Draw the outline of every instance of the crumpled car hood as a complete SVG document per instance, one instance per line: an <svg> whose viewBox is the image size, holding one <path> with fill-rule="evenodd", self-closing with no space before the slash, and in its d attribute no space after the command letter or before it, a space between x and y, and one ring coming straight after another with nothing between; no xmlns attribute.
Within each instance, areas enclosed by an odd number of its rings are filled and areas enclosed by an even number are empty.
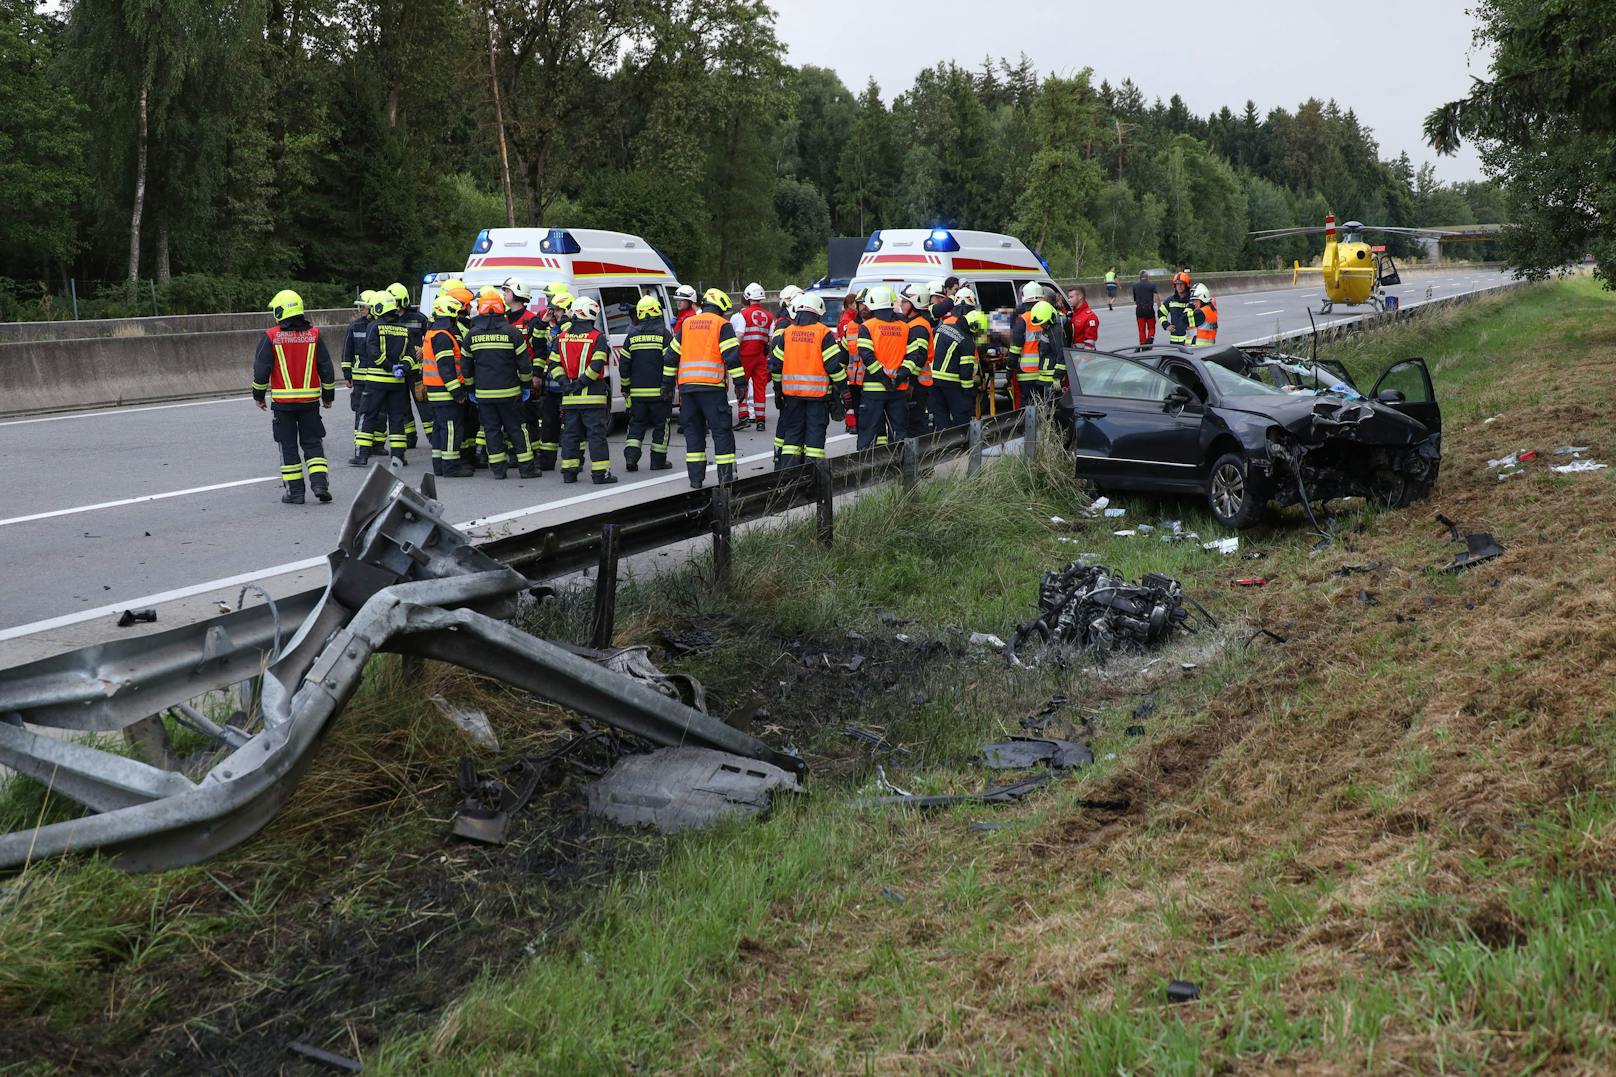
<svg viewBox="0 0 1616 1077"><path fill-rule="evenodd" d="M1308 394L1293 396L1258 396L1226 397L1218 407L1222 411L1254 416L1276 423L1304 442L1316 442L1337 433L1363 443L1378 445L1412 445L1424 440L1430 433L1423 424L1385 405L1365 400L1350 400L1337 396Z"/></svg>

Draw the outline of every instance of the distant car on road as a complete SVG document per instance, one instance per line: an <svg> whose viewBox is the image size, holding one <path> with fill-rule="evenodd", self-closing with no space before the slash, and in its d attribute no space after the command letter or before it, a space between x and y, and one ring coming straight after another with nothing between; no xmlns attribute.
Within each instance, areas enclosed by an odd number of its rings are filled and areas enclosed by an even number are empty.
<svg viewBox="0 0 1616 1077"><path fill-rule="evenodd" d="M1243 528L1257 522L1266 508L1359 495L1386 507L1403 506L1430 493L1439 471L1441 416L1425 361L1406 359L1386 368L1367 397L1359 393L1344 370L1298 385L1274 373L1270 362L1233 347L1188 348L1156 346L1121 353L1068 350L1070 384L1065 400L1074 413L1076 465L1079 476L1107 489L1202 493L1214 518L1226 527Z"/></svg>

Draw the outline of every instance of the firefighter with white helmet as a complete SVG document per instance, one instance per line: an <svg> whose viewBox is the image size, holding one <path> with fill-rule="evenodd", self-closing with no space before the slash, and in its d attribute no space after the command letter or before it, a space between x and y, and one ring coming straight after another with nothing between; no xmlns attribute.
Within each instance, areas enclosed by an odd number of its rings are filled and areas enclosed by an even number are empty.
<svg viewBox="0 0 1616 1077"><path fill-rule="evenodd" d="M1218 327L1218 314L1216 304L1208 286L1203 281L1194 285L1191 293L1192 297L1190 322L1194 330L1194 346L1210 346L1216 343Z"/></svg>
<svg viewBox="0 0 1616 1077"><path fill-rule="evenodd" d="M583 445L587 441L593 483L599 485L615 483L619 480L611 472L607 435L610 423L610 382L608 372L611 355L609 338L599 325L599 302L588 295L573 300L571 324L557 338L555 363L563 391L559 466L565 483L577 483L583 460Z"/></svg>
<svg viewBox="0 0 1616 1077"><path fill-rule="evenodd" d="M825 459L826 428L830 419L844 416L848 401L843 353L834 330L823 324L824 300L812 294L800 294L793 302L794 317L791 324L777 328L772 338L770 365L779 404L777 440L780 446L775 468L785 468Z"/></svg>
<svg viewBox="0 0 1616 1077"><path fill-rule="evenodd" d="M726 401L725 375L739 384L744 375L739 356L739 344L728 316L733 305L727 293L714 287L704 294L702 309L685 321L674 336L663 367L664 399L670 399L676 387L680 395L681 418L686 440L686 464L691 487L702 487L707 469L707 438L710 430L720 484L734 481L736 466L735 438Z"/></svg>
<svg viewBox="0 0 1616 1077"><path fill-rule="evenodd" d="M858 449L868 448L885 429L893 441L902 441L908 434L908 393L911 381L917 377L926 356L928 337L924 330L911 324L894 310L896 299L890 286L878 285L869 289L866 302L870 312L860 327L857 359L864 367L865 373L858 427Z"/></svg>

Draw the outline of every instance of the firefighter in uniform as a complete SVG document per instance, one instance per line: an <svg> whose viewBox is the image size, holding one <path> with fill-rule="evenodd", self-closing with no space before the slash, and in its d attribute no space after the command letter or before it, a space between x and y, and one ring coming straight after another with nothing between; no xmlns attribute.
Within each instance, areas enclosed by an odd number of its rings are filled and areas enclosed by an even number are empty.
<svg viewBox="0 0 1616 1077"><path fill-rule="evenodd" d="M1038 404L1055 396L1065 372L1063 335L1056 323L1058 315L1056 308L1046 300L1039 300L1025 315L1027 324L1019 373L1027 371L1029 364L1036 376L1034 380L1021 380L1022 406ZM1025 349L1036 345L1036 352L1029 355Z"/></svg>
<svg viewBox="0 0 1616 1077"><path fill-rule="evenodd" d="M836 332L846 360L846 378L849 400L845 417L845 429L850 435L857 432L857 416L864 376L863 366L856 361L860 323L859 298L857 293L850 292L844 298Z"/></svg>
<svg viewBox="0 0 1616 1077"><path fill-rule="evenodd" d="M422 345L421 380L433 418L431 440L434 474L443 477L470 477L474 472L462 459L464 416L473 384L461 352L462 327L458 320L463 310L461 300L448 292L440 292L433 304L434 321L425 333Z"/></svg>
<svg viewBox="0 0 1616 1077"><path fill-rule="evenodd" d="M966 425L973 417L978 362L976 336L978 326L986 332L987 318L981 311L972 310L963 317L957 313L946 314L936 329L933 368L934 385L931 396L931 408L935 428L942 429Z"/></svg>
<svg viewBox="0 0 1616 1077"><path fill-rule="evenodd" d="M1204 282L1195 284L1192 291L1192 319L1195 335L1194 346L1208 346L1216 344L1218 327L1218 314L1216 304L1208 286Z"/></svg>
<svg viewBox="0 0 1616 1077"><path fill-rule="evenodd" d="M258 408L271 410L273 436L281 451L281 477L285 486L282 503L302 505L305 501L305 473L314 494L320 502L330 502L327 461L323 449L324 426L319 409L333 406L335 376L331 359L318 329L306 321L302 297L290 290L282 290L272 299L269 309L278 324L266 331L255 352L251 394Z"/></svg>
<svg viewBox="0 0 1616 1077"><path fill-rule="evenodd" d="M766 293L760 283L752 282L742 292L747 304L732 315L730 321L739 342L740 361L745 375L735 386L738 419L733 429L740 430L755 421L759 431L765 429L765 403L769 378L768 355L771 335L776 323L775 316L761 304Z"/></svg>
<svg viewBox="0 0 1616 1077"><path fill-rule="evenodd" d="M556 346L561 334L570 331L574 299L561 282L553 282L547 289L548 300L546 314L544 362L542 367L534 367L539 383L536 450L536 459L541 472L555 470L561 441L563 388L556 361Z"/></svg>
<svg viewBox="0 0 1616 1077"><path fill-rule="evenodd" d="M667 456L671 435L671 402L665 403L662 383L666 357L672 338L656 295L647 294L639 300L635 311L637 322L628 329L620 364L620 379L627 400L628 424L624 453L626 471L637 472L644 439L648 433L651 439L650 470L671 469Z"/></svg>
<svg viewBox="0 0 1616 1077"><path fill-rule="evenodd" d="M349 462L350 466L363 467L368 465L370 455L385 450L395 459L403 463L406 449L406 426L410 419L409 382L415 370L419 339L406 322L399 310L397 297L386 291L375 292L372 307L373 321L368 331L360 362L354 369L355 382L365 382L361 419L369 436L367 444L360 444L360 435L356 433L356 454Z"/></svg>
<svg viewBox="0 0 1616 1077"><path fill-rule="evenodd" d="M1170 344L1185 345L1189 342L1193 316L1192 299L1187 284L1175 277L1172 295L1162 302L1158 312L1159 324L1167 332Z"/></svg>
<svg viewBox="0 0 1616 1077"><path fill-rule="evenodd" d="M733 306L727 294L715 287L704 292L702 310L685 321L673 339L663 371L664 398L671 401L675 386L680 394L682 426L685 434L687 472L692 488L702 487L707 467L707 434L711 431L719 483L733 482L736 468L735 439L727 406L725 376L738 383L745 376L733 327L726 315Z"/></svg>
<svg viewBox="0 0 1616 1077"><path fill-rule="evenodd" d="M455 455L468 471L487 468L486 455L479 459L478 447L481 443L481 427L476 405L470 400L468 383L471 375L469 363L461 360L457 363L463 390L455 398L458 402L456 429L457 444L445 443L446 460ZM459 311L454 317L454 331L458 339L463 340L467 324L475 312L476 298L463 281L456 279L446 282L440 294L449 296L459 304ZM455 478L452 467L446 474Z"/></svg>
<svg viewBox="0 0 1616 1077"><path fill-rule="evenodd" d="M693 287L689 285L682 284L674 292L675 315L672 330L676 334L686 320L698 312L699 298Z"/></svg>
<svg viewBox="0 0 1616 1077"><path fill-rule="evenodd" d="M478 296L477 314L466 327L461 350L469 364L472 380L470 399L476 403L487 449L489 468L494 479L505 480L511 455L515 456L521 478L538 478L522 417L521 404L531 391L532 368L524 335L508 323L503 298L497 292Z"/></svg>
<svg viewBox="0 0 1616 1077"><path fill-rule="evenodd" d="M878 435L888 433L893 441L902 441L907 435L907 394L911 379L917 376L927 348L927 336L920 327L911 325L894 311L895 298L890 287L876 286L868 290L866 303L870 312L861 325L857 360L866 368L858 426L857 448L864 449L874 443Z"/></svg>
<svg viewBox="0 0 1616 1077"><path fill-rule="evenodd" d="M822 323L825 302L818 296L803 293L795 300L796 315L792 324L777 329L772 339L770 370L778 392L779 410L776 427L781 446L777 469L825 459L826 430L831 417L841 418L847 407L844 360L836 332Z"/></svg>
<svg viewBox="0 0 1616 1077"><path fill-rule="evenodd" d="M1034 282L1027 282L1022 289L1022 300L1011 316L1011 352L1015 362L1015 386L1021 405L1027 405L1029 392L1035 400L1041 398L1044 381L1040 356L1044 330L1034 326L1031 319L1031 312L1037 303L1047 302L1042 286Z"/></svg>
<svg viewBox="0 0 1616 1077"><path fill-rule="evenodd" d="M360 362L366 337L372 320L370 309L375 293L367 288L359 292L355 302L356 316L349 324L345 334L340 357L341 376L350 391L350 405L354 418L354 431L356 451L360 449L372 450L369 431L364 431L361 420L365 382L355 383L354 369Z"/></svg>
<svg viewBox="0 0 1616 1077"><path fill-rule="evenodd" d="M431 428L431 417L430 406L425 403L425 394L418 390L419 380L419 369L412 369L407 378L407 385L410 390L406 404L405 444L407 449L415 449L418 443L417 416L419 420L419 430L427 436L430 444ZM408 288L400 282L394 282L387 287L387 292L397 300L400 320L410 329L417 347L424 333L428 321L411 302ZM409 402L412 398L414 402L413 412L410 411Z"/></svg>
<svg viewBox="0 0 1616 1077"><path fill-rule="evenodd" d="M564 393L562 400L562 429L560 441L560 469L565 483L576 483L582 466L584 444L586 440L591 463L592 481L596 484L614 484L619 480L611 473L607 434L611 418L609 369L610 355L609 337L598 327L599 306L595 299L585 295L574 300L571 307L572 319L566 331L558 335L554 362Z"/></svg>
<svg viewBox="0 0 1616 1077"><path fill-rule="evenodd" d="M932 363L935 349L935 324L931 316L930 306L933 296L931 285L913 284L905 289L901 298L901 313L911 326L924 333L926 345L924 355L917 359L918 372L912 383L908 409L908 436L918 436L926 433L930 420L930 398L934 380Z"/></svg>

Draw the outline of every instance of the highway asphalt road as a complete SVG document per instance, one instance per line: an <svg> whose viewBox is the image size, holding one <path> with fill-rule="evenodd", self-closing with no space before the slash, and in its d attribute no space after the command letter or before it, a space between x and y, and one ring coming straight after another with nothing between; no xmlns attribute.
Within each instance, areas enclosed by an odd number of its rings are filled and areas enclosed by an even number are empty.
<svg viewBox="0 0 1616 1077"><path fill-rule="evenodd" d="M233 605L242 582L273 577L301 587L316 586L325 576L317 560L329 552L360 473L341 464L351 453L351 412L344 392L326 415L334 503L289 507L279 503L278 456L267 415L256 410L245 391L238 397L0 421L0 458L6 462L5 500L0 508L0 547L6 572L0 582L0 668L40 654L41 641L21 642L41 632L56 642L49 650L118 635L111 625L122 608L151 606L183 598L211 609L221 599ZM612 438L614 469L623 481L619 486L564 485L553 472L537 480L494 481L483 471L471 479L442 481L439 490L456 522L484 521L473 533L484 534L540 512L583 514L652 497L683 487L682 436L675 430L672 472L624 474L621 465L622 431ZM1308 326L1307 307L1319 302L1316 288L1231 294L1219 301L1222 341L1239 342ZM1504 282L1496 272L1459 270L1415 279L1398 290L1404 306L1475 290ZM1103 295L1090 298L1099 310L1101 348L1120 348L1138 343L1125 280L1114 311L1105 311ZM773 435L772 402L770 431L739 434L743 476L769 468ZM431 462L425 446L412 451L405 477L415 482ZM852 450L854 441L833 424L830 455ZM1362 316L1343 307L1320 325Z"/></svg>

